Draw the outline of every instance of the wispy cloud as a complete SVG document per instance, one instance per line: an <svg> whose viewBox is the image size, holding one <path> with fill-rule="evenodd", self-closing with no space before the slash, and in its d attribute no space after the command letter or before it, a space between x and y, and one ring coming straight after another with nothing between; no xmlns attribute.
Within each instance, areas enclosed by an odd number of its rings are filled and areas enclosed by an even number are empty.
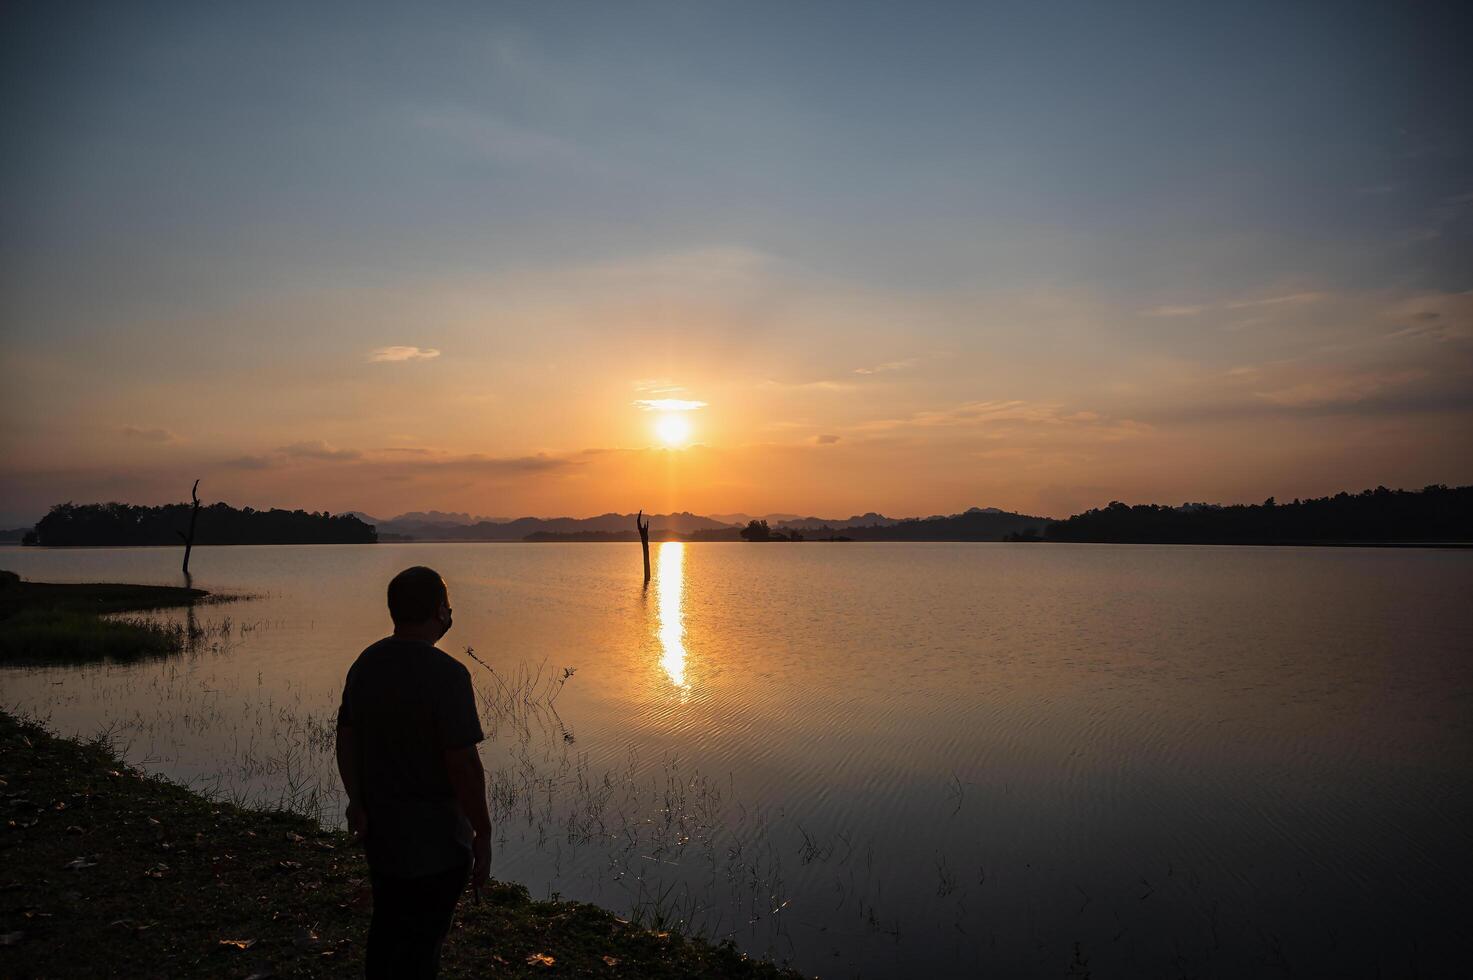
<svg viewBox="0 0 1473 980"><path fill-rule="evenodd" d="M320 461L346 463L364 459L364 454L357 450L336 448L321 440L307 440L279 447L269 452L239 456L224 460L220 465L227 469L262 470L288 465L294 461Z"/></svg>
<svg viewBox="0 0 1473 980"><path fill-rule="evenodd" d="M814 437L814 442L818 445L831 445L840 442L840 436L832 434L821 434Z"/></svg>
<svg viewBox="0 0 1473 980"><path fill-rule="evenodd" d="M1298 305L1316 302L1325 298L1326 294L1314 291L1305 291L1295 293L1235 301L1224 304L1224 309L1247 309L1271 306Z"/></svg>
<svg viewBox="0 0 1473 980"><path fill-rule="evenodd" d="M479 453L454 453L423 447L397 447L363 452L351 449L337 449L319 439L291 444L264 454L241 456L224 460L218 465L227 469L250 470L278 469L311 462L331 462L341 464L335 471L361 473L368 480L383 478L400 480L451 474L467 477L508 475L554 471L580 465L569 455L540 453L531 455L502 457Z"/></svg>
<svg viewBox="0 0 1473 980"><path fill-rule="evenodd" d="M856 368L853 373L860 375L873 375L904 370L915 366L920 363L921 358L909 358L882 363L874 366Z"/></svg>
<svg viewBox="0 0 1473 980"><path fill-rule="evenodd" d="M419 360L427 360L440 357L441 351L435 348L423 348L416 346L406 346L396 345L377 348L369 352L369 360L373 362L399 362Z"/></svg>
<svg viewBox="0 0 1473 980"><path fill-rule="evenodd" d="M1427 372L1418 368L1396 371L1368 371L1309 379L1280 388L1253 392L1257 397L1276 405L1288 408L1316 407L1358 403L1379 395L1390 389L1399 387L1426 377Z"/></svg>
<svg viewBox="0 0 1473 980"><path fill-rule="evenodd" d="M922 363L927 359L922 357L910 357L854 368L849 374L838 378L828 377L793 380L768 378L761 381L759 387L799 391L805 390L828 391L850 391L862 389L868 383L864 379L886 374L905 371Z"/></svg>
<svg viewBox="0 0 1473 980"><path fill-rule="evenodd" d="M178 436L170 430L159 428L146 428L130 425L121 427L121 433L126 437L142 441L156 443L170 443L178 441Z"/></svg>
<svg viewBox="0 0 1473 980"><path fill-rule="evenodd" d="M377 453L387 455L399 454L419 457L431 455L434 451L430 449L422 447L384 447L374 451Z"/></svg>
<svg viewBox="0 0 1473 980"><path fill-rule="evenodd" d="M245 455L224 460L220 465L223 469L257 470L269 469L274 463L270 457L258 455Z"/></svg>
<svg viewBox="0 0 1473 980"><path fill-rule="evenodd" d="M1056 405L1033 403L1020 400L991 400L969 402L940 409L922 410L900 418L881 419L862 424L857 428L877 431L912 427L924 428L972 425L990 422L1049 422L1058 419L1060 410Z"/></svg>
<svg viewBox="0 0 1473 980"><path fill-rule="evenodd" d="M365 461L362 465L366 468L392 470L408 475L461 474L467 476L500 476L557 471L580 465L578 461L569 456L544 453L511 457L500 457L477 453L464 454L432 453L427 456L412 460L381 460Z"/></svg>
<svg viewBox="0 0 1473 980"><path fill-rule="evenodd" d="M1397 327L1392 333L1385 335L1387 340L1417 340L1444 343L1473 341L1473 290L1456 293L1429 294L1411 297L1393 305L1382 315Z"/></svg>
<svg viewBox="0 0 1473 980"><path fill-rule="evenodd" d="M768 378L760 382L756 387L798 391L808 390L827 391L847 391L859 389L860 383L852 381L843 381L825 378L800 381L788 381Z"/></svg>
<svg viewBox="0 0 1473 980"><path fill-rule="evenodd" d="M1165 305L1143 311L1145 315L1155 317L1180 317L1195 316L1207 311L1212 308L1207 305Z"/></svg>
<svg viewBox="0 0 1473 980"><path fill-rule="evenodd" d="M1217 310L1243 310L1311 303L1326 298L1324 293L1309 291L1243 299L1216 304L1209 303L1162 305L1142 311L1145 316L1163 318L1193 317Z"/></svg>
<svg viewBox="0 0 1473 980"><path fill-rule="evenodd" d="M338 449L321 440L310 440L291 444L280 448L278 452L286 457L326 460L352 460L361 458L362 453L352 449Z"/></svg>
<svg viewBox="0 0 1473 980"><path fill-rule="evenodd" d="M633 381L632 386L636 391L654 396L670 397L684 393L686 389L669 378L650 378Z"/></svg>
<svg viewBox="0 0 1473 980"><path fill-rule="evenodd" d="M1092 411L1070 411L1058 404L1031 402L1019 400L991 400L969 402L940 409L919 411L902 418L881 419L859 424L853 428L861 432L884 432L904 429L975 428L1014 429L1021 427L1080 428L1096 430L1109 439L1128 437L1149 430L1150 426L1128 419L1111 418Z"/></svg>
<svg viewBox="0 0 1473 980"><path fill-rule="evenodd" d="M708 406L707 402L696 400L672 398L658 398L654 399L639 399L634 401L634 405L646 411L665 412L685 412L698 410Z"/></svg>

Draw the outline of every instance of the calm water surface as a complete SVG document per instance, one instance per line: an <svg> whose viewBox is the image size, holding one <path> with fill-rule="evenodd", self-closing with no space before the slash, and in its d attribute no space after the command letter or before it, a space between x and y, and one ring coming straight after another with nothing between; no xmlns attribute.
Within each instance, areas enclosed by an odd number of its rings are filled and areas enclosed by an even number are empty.
<svg viewBox="0 0 1473 980"><path fill-rule="evenodd" d="M440 646L463 658L466 645L492 669L467 661L484 696L498 876L708 934L825 976L1091 975L1095 977L1438 974L1466 958L1473 833L1473 553L1456 551L1037 545L816 544L658 544L647 592L636 546L456 544L195 549L195 585L255 598L195 611L212 633L196 652L138 665L0 670L0 703L46 717L64 734L112 729L137 764L230 796L291 804L340 820L330 749L333 714L349 662L387 629L382 590L393 572L419 562L438 568L450 582L456 625ZM178 550L1 550L0 565L36 580L177 583ZM540 696L512 699L540 669ZM565 666L577 671L552 699Z"/></svg>

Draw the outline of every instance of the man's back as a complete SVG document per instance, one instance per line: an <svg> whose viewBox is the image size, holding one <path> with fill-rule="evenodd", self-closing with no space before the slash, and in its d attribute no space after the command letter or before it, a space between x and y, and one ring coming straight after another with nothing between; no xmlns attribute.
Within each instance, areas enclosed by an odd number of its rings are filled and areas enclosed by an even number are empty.
<svg viewBox="0 0 1473 980"><path fill-rule="evenodd" d="M483 737L467 668L429 643L389 637L366 648L348 671L338 725L350 728L356 745L363 807L368 815L366 848L370 865L376 873L408 878L436 873L469 863L472 830L456 801L445 763L445 751L475 744Z"/></svg>

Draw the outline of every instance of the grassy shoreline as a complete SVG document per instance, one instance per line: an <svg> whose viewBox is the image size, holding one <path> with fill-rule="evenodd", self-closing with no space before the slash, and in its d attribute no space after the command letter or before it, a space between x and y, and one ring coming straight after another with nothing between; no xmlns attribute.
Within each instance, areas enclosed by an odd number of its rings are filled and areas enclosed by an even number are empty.
<svg viewBox="0 0 1473 980"><path fill-rule="evenodd" d="M0 840L0 976L27 978L126 975L184 977L361 977L363 944L370 908L363 854L349 836L297 815L236 807L127 767L105 741L82 742L56 737L40 726L0 711L0 805L5 823ZM442 976L551 977L798 977L796 973L747 959L733 947L640 928L594 905L532 900L522 885L494 881L484 903L464 897L443 955Z"/></svg>
<svg viewBox="0 0 1473 980"><path fill-rule="evenodd" d="M240 807L131 769L104 738L88 742L62 738L0 709L0 950L0 976L22 978L93 976L359 977L371 899L362 851L349 836L296 813ZM643 929L590 904L534 901L520 884L494 882L484 904L463 900L441 964L443 976L730 977L796 977L769 964L750 961L734 948ZM202 590L160 586L34 583L0 571L0 664L20 665L125 661L177 653L193 640L195 629L116 615L223 600Z"/></svg>
<svg viewBox="0 0 1473 980"><path fill-rule="evenodd" d="M190 627L117 614L180 607L191 607L207 602L227 601L231 597L212 596L209 592L194 588L103 583L63 584L23 581L16 573L0 570L0 663L33 664L80 663L103 661L123 662L178 653L195 638Z"/></svg>

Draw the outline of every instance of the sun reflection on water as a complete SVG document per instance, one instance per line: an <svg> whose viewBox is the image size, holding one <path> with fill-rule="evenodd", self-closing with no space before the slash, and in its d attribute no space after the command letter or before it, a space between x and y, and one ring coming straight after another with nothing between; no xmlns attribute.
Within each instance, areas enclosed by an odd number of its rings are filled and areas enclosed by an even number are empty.
<svg viewBox="0 0 1473 980"><path fill-rule="evenodd" d="M662 650L660 664L674 686L683 690L689 689L686 677L687 654L684 642L684 628L682 604L684 588L683 572L684 544L680 542L662 542L658 548L658 572L655 580L658 602L658 635Z"/></svg>

